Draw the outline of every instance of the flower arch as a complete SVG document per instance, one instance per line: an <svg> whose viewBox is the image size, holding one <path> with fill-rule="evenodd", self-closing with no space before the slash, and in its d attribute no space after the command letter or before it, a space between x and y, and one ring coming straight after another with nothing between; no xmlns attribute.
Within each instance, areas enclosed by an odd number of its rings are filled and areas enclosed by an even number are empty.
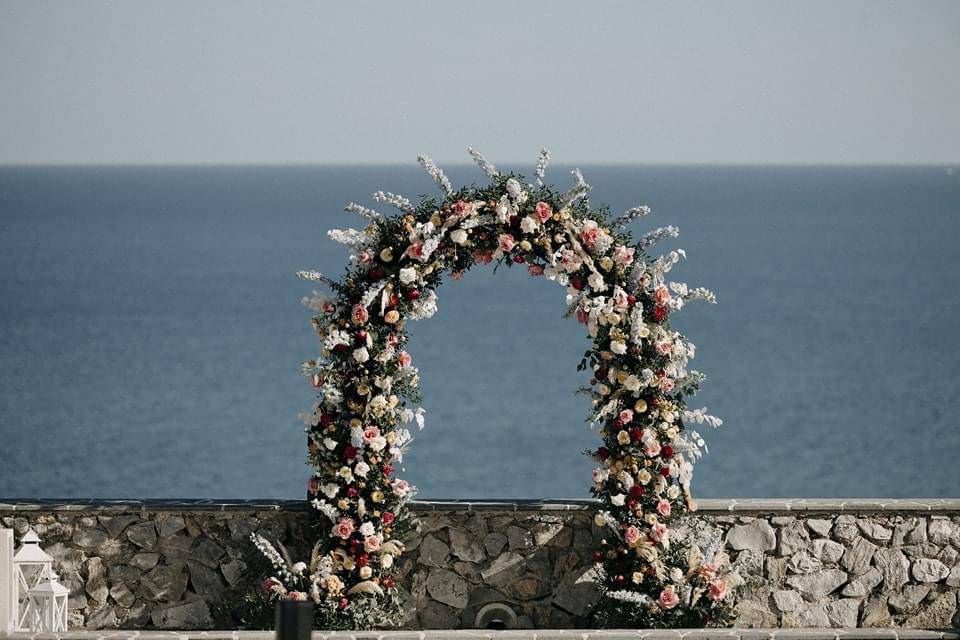
<svg viewBox="0 0 960 640"><path fill-rule="evenodd" d="M651 259L646 252L659 239L678 236L675 226L660 227L634 240L626 225L650 213L647 206L636 207L611 220L605 208L590 208L589 186L575 169L573 188L560 192L543 182L550 154L542 150L532 184L515 174L502 174L476 150L468 151L489 179L488 186L454 188L441 170L426 156L417 159L442 190L441 198L424 198L416 205L400 195L378 191L372 197L400 211L389 217L352 202L345 209L367 220L366 228L329 231L329 237L349 247L350 263L339 281L309 270L297 276L328 286L331 294L314 291L303 303L315 312L312 323L322 343L320 356L303 364L303 371L317 391L315 406L304 417L313 472L308 485L308 497L325 522L309 563L293 563L256 533L252 539L276 569L264 586L274 597L312 600L317 606L318 624L328 628L392 626L400 620L402 601L391 571L404 550L403 535L417 524L407 506L416 489L395 475L415 423L423 429L424 411L407 405L418 402L418 372L405 348L405 322L431 317L437 310L436 290L447 272L457 277L476 264L496 262L525 269L565 287L569 313L585 324L593 344L577 368L590 370L591 421L604 442L586 454L596 461L592 491L600 503L594 523L608 534L594 556L603 596L595 612L599 625L674 627L726 623L731 615L726 583L713 560L717 549L684 544L671 531L678 516L697 509L690 492L693 462L700 458L703 442L690 423L722 424L703 409L688 410L685 398L696 392L703 376L687 367L695 346L669 326L669 317L690 300L716 301L711 291L665 280L671 269L685 254L679 250Z"/></svg>

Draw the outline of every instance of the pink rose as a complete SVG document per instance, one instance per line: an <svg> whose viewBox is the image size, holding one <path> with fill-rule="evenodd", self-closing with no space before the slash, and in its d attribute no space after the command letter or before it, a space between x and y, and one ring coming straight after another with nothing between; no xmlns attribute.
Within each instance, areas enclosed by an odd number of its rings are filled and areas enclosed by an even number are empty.
<svg viewBox="0 0 960 640"><path fill-rule="evenodd" d="M288 593L287 598L288 600L297 601L306 601L307 597L306 593L299 591L292 591Z"/></svg>
<svg viewBox="0 0 960 640"><path fill-rule="evenodd" d="M725 598L727 594L727 585L725 581L718 579L710 582L708 589L708 597L714 601L719 601Z"/></svg>
<svg viewBox="0 0 960 640"><path fill-rule="evenodd" d="M351 316L353 322L358 325L364 324L368 321L369 317L368 311L364 305L358 303L352 307Z"/></svg>
<svg viewBox="0 0 960 640"><path fill-rule="evenodd" d="M334 525L332 532L333 536L338 537L345 540L350 538L350 537L354 531L354 521L350 518L342 518L339 522Z"/></svg>
<svg viewBox="0 0 960 640"><path fill-rule="evenodd" d="M505 252L510 252L514 247L516 243L514 237L510 234L501 234L498 238L498 245L501 250Z"/></svg>
<svg viewBox="0 0 960 640"><path fill-rule="evenodd" d="M412 358L409 353L405 351L401 351L398 356L398 362L401 367L409 367L412 362Z"/></svg>
<svg viewBox="0 0 960 640"><path fill-rule="evenodd" d="M543 223L549 219L553 214L552 209L549 204L541 201L536 204L535 209L536 216L539 222Z"/></svg>
<svg viewBox="0 0 960 640"><path fill-rule="evenodd" d="M378 427L372 425L365 428L363 434L363 439L365 443L369 443L376 439L380 436L380 431Z"/></svg>
<svg viewBox="0 0 960 640"><path fill-rule="evenodd" d="M633 420L634 414L631 409L623 409L619 414L619 419L624 425L629 424Z"/></svg>
<svg viewBox="0 0 960 640"><path fill-rule="evenodd" d="M319 481L316 476L312 476L308 481L307 486L308 493L312 495L318 493L319 489Z"/></svg>
<svg viewBox="0 0 960 640"><path fill-rule="evenodd" d="M632 247L628 247L620 245L613 251L613 257L614 261L626 266L630 265L634 260L635 249Z"/></svg>
<svg viewBox="0 0 960 640"><path fill-rule="evenodd" d="M661 607L665 609L673 609L679 602L679 598L672 586L668 586L659 594L658 602Z"/></svg>
<svg viewBox="0 0 960 640"><path fill-rule="evenodd" d="M373 253L368 250L361 252L358 256L358 260L360 264L364 265L368 265L372 263L374 259Z"/></svg>
<svg viewBox="0 0 960 640"><path fill-rule="evenodd" d="M627 544L632 546L638 542L641 538L641 534L640 530L636 527L631 525L625 530L624 535L624 539Z"/></svg>
<svg viewBox="0 0 960 640"><path fill-rule="evenodd" d="M600 231L597 223L591 219L584 222L580 232L580 240L589 248L593 248L600 236Z"/></svg>
<svg viewBox="0 0 960 640"><path fill-rule="evenodd" d="M468 211L468 204L462 200L457 200L454 206L454 211L458 214L462 214Z"/></svg>
<svg viewBox="0 0 960 640"><path fill-rule="evenodd" d="M615 309L620 312L626 311L629 307L629 297L627 293L621 290L611 297L611 301Z"/></svg>
<svg viewBox="0 0 960 640"><path fill-rule="evenodd" d="M410 490L410 486L408 482L404 480L400 479L395 479L393 482L392 487L394 494L399 497L404 497Z"/></svg>
<svg viewBox="0 0 960 640"><path fill-rule="evenodd" d="M263 590L267 593L280 591L281 593L284 589L282 584L276 577L270 577L265 579L263 583Z"/></svg>
<svg viewBox="0 0 960 640"><path fill-rule="evenodd" d="M573 251L569 249L565 249L561 252L560 261L566 271L572 273L579 270L582 265L582 261L578 255Z"/></svg>
<svg viewBox="0 0 960 640"><path fill-rule="evenodd" d="M381 545L381 538L379 534L378 535L368 536L364 541L364 547L367 552L375 552L379 550Z"/></svg>
<svg viewBox="0 0 960 640"><path fill-rule="evenodd" d="M668 540L669 531L666 525L658 522L651 527L649 536L652 541L657 543Z"/></svg>
<svg viewBox="0 0 960 640"><path fill-rule="evenodd" d="M423 242L417 242L412 244L405 250L405 254L409 257L415 259L419 259L423 254Z"/></svg>
<svg viewBox="0 0 960 640"><path fill-rule="evenodd" d="M660 390L665 393L669 393L674 389L675 383L673 379L665 377L660 381L659 386Z"/></svg>
<svg viewBox="0 0 960 640"><path fill-rule="evenodd" d="M659 354L664 356L669 355L672 349L672 344L669 342L661 342L656 344L656 349Z"/></svg>
<svg viewBox="0 0 960 640"><path fill-rule="evenodd" d="M658 441L654 440L650 440L644 447L644 453L649 457L655 457L659 455L661 451L661 447Z"/></svg>
<svg viewBox="0 0 960 640"><path fill-rule="evenodd" d="M670 502L662 498L658 503L656 509L659 514L664 517L670 516L671 512L671 507Z"/></svg>
<svg viewBox="0 0 960 640"><path fill-rule="evenodd" d="M666 286L662 285L655 290L654 299L656 303L661 305L665 304L670 301L671 297L669 291Z"/></svg>
<svg viewBox="0 0 960 640"><path fill-rule="evenodd" d="M544 273L544 268L539 265L532 264L528 266L528 273L533 276L542 276Z"/></svg>
<svg viewBox="0 0 960 640"><path fill-rule="evenodd" d="M712 563L703 563L698 567L697 572L702 578L708 581L712 581L716 576L717 571L716 566Z"/></svg>

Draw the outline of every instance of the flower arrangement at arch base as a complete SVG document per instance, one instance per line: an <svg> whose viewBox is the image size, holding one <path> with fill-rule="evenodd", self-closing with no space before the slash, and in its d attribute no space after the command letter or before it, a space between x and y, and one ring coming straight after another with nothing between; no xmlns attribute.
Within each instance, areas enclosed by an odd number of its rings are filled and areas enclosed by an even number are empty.
<svg viewBox="0 0 960 640"><path fill-rule="evenodd" d="M703 409L689 410L684 399L697 391L703 375L687 368L695 346L670 326L669 317L691 299L716 300L711 292L665 279L684 254L681 250L650 258L646 251L660 239L678 235L674 227L659 228L634 240L624 226L650 212L639 206L612 220L606 208L590 208L587 185L577 170L573 188L559 192L543 182L550 154L542 151L533 184L514 174L502 174L476 150L469 151L491 182L457 189L428 157L419 161L444 192L442 198L424 198L417 204L392 193L377 192L373 197L400 210L390 217L354 203L346 207L368 221L364 229L333 230L328 235L348 247L351 256L345 275L338 281L308 270L298 276L328 286L331 293L315 292L303 302L316 313L311 321L321 341L320 355L302 365L318 396L312 410L304 415L313 475L308 483L308 496L324 523L309 562L295 562L256 533L253 540L275 569L263 586L275 598L312 600L317 607L316 625L323 628L379 628L401 624L403 605L393 572L404 549L401 539L416 523L407 506L416 489L395 475L416 423L422 428L424 411L406 406L419 401L419 373L406 349L406 321L432 317L438 308L436 291L446 274L457 280L476 263L518 266L565 287L569 314L585 325L593 344L578 367L590 371L591 422L604 442L588 455L596 461L592 492L601 502L594 523L607 531L601 547L594 555L603 594L594 614L597 624L609 627L668 627L730 624L733 613L724 568L713 563L716 549L701 549L676 538L672 527L678 517L697 509L690 492L692 465L702 454L703 440L690 424L721 424Z"/></svg>

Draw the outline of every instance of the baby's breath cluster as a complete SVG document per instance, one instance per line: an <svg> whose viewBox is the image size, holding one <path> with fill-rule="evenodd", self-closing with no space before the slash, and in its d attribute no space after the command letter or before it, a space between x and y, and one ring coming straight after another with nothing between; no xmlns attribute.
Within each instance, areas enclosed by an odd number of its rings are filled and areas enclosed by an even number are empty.
<svg viewBox="0 0 960 640"><path fill-rule="evenodd" d="M670 316L691 299L715 300L709 291L665 280L672 267L684 256L682 250L651 258L646 252L657 240L677 235L674 227L661 228L634 241L621 227L650 211L638 206L609 223L607 209L591 209L587 197L590 187L575 170L573 187L563 193L543 183L549 153L540 154L534 184L515 174L502 174L479 151L469 151L491 183L455 189L440 168L426 156L418 159L443 192L439 199L425 198L415 205L394 193L376 192L374 199L397 208L396 215L385 215L354 203L347 207L367 222L365 228L330 231L330 237L349 247L350 261L345 275L337 281L310 270L299 275L330 288L303 299L320 340L320 354L302 367L317 395L313 408L304 415L312 474L307 495L327 523L309 564L287 562L262 539L255 540L278 570L264 587L279 598L311 599L327 614L330 626L361 628L399 623L399 596L393 570L404 549L400 533L414 523L407 506L416 489L395 474L415 425L422 429L425 411L417 407L419 374L407 349L406 321L432 317L437 309L437 290L446 274L457 280L476 263L517 266L564 287L569 310L586 328L593 343L579 367L590 371L591 421L604 442L589 454L596 462L592 493L602 502L596 521L607 533L595 556L605 595L597 609L597 621L610 626L684 626L728 622L729 602L723 568L697 548L686 549L672 534L673 519L697 508L690 493L693 462L700 456L703 440L687 426L692 422L720 424L704 410L688 410L685 398L696 391L703 376L687 368L695 346L669 325Z"/></svg>

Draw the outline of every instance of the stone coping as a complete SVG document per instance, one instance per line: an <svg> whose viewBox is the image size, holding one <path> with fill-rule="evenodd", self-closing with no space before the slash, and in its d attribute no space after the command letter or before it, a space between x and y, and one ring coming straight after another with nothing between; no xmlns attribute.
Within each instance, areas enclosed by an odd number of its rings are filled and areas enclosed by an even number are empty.
<svg viewBox="0 0 960 640"><path fill-rule="evenodd" d="M628 640L880 640L960 640L960 630L926 630L899 628L840 628L762 629L727 628L723 629L687 629L665 630L640 629L620 630L509 630L503 631L473 630L383 631L358 632L354 631L333 632L313 631L312 640ZM0 639L17 640L275 640L273 631L70 631L72 632L38 634L26 633L0 634Z"/></svg>
<svg viewBox="0 0 960 640"><path fill-rule="evenodd" d="M875 498L732 498L732 499L698 499L699 513L710 514L793 513L904 513L960 512L960 498L933 498L897 499ZM310 510L307 500L251 499L82 499L76 498L54 499L0 499L0 511L12 512L39 511L105 512L154 511L286 511L297 512ZM450 500L416 500L411 503L414 511L560 511L593 510L598 503L591 499L548 500L540 499L454 499Z"/></svg>

